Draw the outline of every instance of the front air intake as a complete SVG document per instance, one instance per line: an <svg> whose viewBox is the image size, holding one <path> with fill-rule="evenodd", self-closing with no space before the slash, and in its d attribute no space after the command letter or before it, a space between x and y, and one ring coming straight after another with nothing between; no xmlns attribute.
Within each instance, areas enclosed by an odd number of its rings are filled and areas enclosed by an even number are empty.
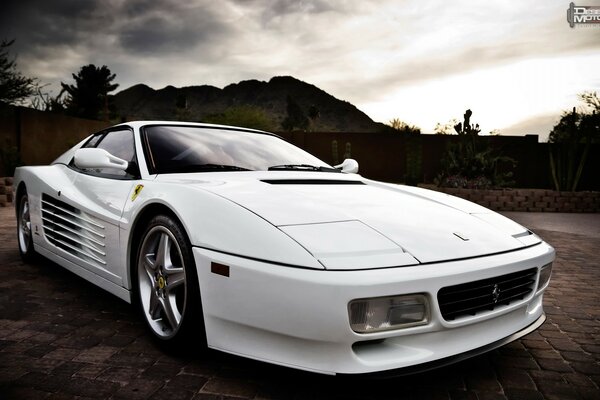
<svg viewBox="0 0 600 400"><path fill-rule="evenodd" d="M533 292L536 280L537 268L530 269L492 278L441 288L438 293L438 303L444 320L454 320L462 317L473 316L479 313L494 310L526 298Z"/></svg>

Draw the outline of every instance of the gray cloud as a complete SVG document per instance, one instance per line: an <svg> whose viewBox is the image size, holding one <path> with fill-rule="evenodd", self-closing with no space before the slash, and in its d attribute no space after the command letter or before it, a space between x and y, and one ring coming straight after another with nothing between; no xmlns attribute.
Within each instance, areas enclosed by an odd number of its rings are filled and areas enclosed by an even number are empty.
<svg viewBox="0 0 600 400"><path fill-rule="evenodd" d="M176 52L183 54L197 46L202 46L206 52L217 43L226 43L234 31L221 21L220 22L212 12L201 12L190 15L183 15L166 11L162 13L149 13L137 18L131 23L125 25L118 34L119 42L126 51L145 54L160 54Z"/></svg>
<svg viewBox="0 0 600 400"><path fill-rule="evenodd" d="M336 96L358 105L377 101L388 94L401 92L406 87L465 73L535 58L567 57L579 53L597 53L600 48L600 29L570 29L565 19L566 5L558 1L536 0L526 4L497 2L476 5L466 2L451 5L437 0L393 1L347 0L334 2L323 0L191 0L185 2L174 0L20 0L5 0L0 18L0 38L17 38L14 51L18 54L19 69L58 88L58 82L65 81L84 64L109 65L123 89L135 83L145 83L152 86L208 84L222 86L245 79L267 79L276 75L292 75L321 87Z"/></svg>

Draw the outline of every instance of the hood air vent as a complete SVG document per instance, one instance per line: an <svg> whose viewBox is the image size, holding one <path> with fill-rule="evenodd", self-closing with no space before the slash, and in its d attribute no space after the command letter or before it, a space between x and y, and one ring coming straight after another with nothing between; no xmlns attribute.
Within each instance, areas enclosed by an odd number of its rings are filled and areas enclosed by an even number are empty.
<svg viewBox="0 0 600 400"><path fill-rule="evenodd" d="M270 179L268 180L262 180L262 182L275 185L364 185L364 182L360 181L348 180L319 179Z"/></svg>

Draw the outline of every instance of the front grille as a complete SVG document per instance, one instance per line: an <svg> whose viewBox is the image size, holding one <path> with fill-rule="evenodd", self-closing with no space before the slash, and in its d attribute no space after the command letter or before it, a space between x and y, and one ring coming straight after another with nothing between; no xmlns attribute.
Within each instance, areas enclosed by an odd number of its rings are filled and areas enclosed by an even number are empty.
<svg viewBox="0 0 600 400"><path fill-rule="evenodd" d="M496 309L526 298L533 292L537 272L537 268L530 269L487 279L441 288L438 293L438 301L442 315L445 320L453 320L467 316L473 316L479 313Z"/></svg>
<svg viewBox="0 0 600 400"><path fill-rule="evenodd" d="M64 202L43 193L42 198L42 219L45 237L51 244L86 262L101 266L105 266L106 262L104 226L95 218L76 208Z"/></svg>

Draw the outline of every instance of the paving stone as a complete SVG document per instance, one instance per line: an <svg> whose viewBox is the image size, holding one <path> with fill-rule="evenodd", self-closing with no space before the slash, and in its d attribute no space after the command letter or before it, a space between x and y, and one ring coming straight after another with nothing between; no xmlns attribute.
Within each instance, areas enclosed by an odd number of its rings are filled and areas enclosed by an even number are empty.
<svg viewBox="0 0 600 400"><path fill-rule="evenodd" d="M133 342L135 339L134 337L121 335L116 335L105 338L102 342L102 344L106 346L120 347L124 347Z"/></svg>
<svg viewBox="0 0 600 400"><path fill-rule="evenodd" d="M48 358L67 361L70 361L81 353L81 350L69 348L60 347L44 355L44 358Z"/></svg>
<svg viewBox="0 0 600 400"><path fill-rule="evenodd" d="M551 348L551 349L547 350L531 349L530 352L532 356L536 359L544 358L551 359L559 359L559 360L563 358L560 352L557 351Z"/></svg>
<svg viewBox="0 0 600 400"><path fill-rule="evenodd" d="M581 347L576 343L570 340L551 338L548 340L552 347L559 351L581 351Z"/></svg>
<svg viewBox="0 0 600 400"><path fill-rule="evenodd" d="M538 358L537 361L542 369L547 370L561 372L573 372L573 370L568 363L560 359L554 359Z"/></svg>
<svg viewBox="0 0 600 400"><path fill-rule="evenodd" d="M600 345L588 344L584 345L582 345L583 350L584 350L587 352L596 354L600 354Z"/></svg>
<svg viewBox="0 0 600 400"><path fill-rule="evenodd" d="M555 400L561 400L580 399L576 388L572 386L567 383L561 383L553 381L547 382L539 382L538 387L546 399Z"/></svg>
<svg viewBox="0 0 600 400"><path fill-rule="evenodd" d="M25 351L25 354L32 356L37 358L42 357L56 349L56 347L51 345L45 344L39 344Z"/></svg>
<svg viewBox="0 0 600 400"><path fill-rule="evenodd" d="M525 339L523 342L524 346L528 348L529 349L534 349L549 350L553 349L551 345L545 340L534 340Z"/></svg>
<svg viewBox="0 0 600 400"><path fill-rule="evenodd" d="M571 367L576 371L582 373L589 375L600 375L600 363L596 362L579 362L573 361L575 362L570 362Z"/></svg>
<svg viewBox="0 0 600 400"><path fill-rule="evenodd" d="M580 352L567 351L563 351L559 353L564 359L568 361L587 362L594 361L594 357L583 352L579 351Z"/></svg>
<svg viewBox="0 0 600 400"><path fill-rule="evenodd" d="M518 370L503 370L498 373L500 383L502 387L505 391L510 388L515 389L513 388L535 390L536 386L531 377L527 372Z"/></svg>
<svg viewBox="0 0 600 400"><path fill-rule="evenodd" d="M85 364L72 376L75 378L82 378L93 379L97 377L109 367L107 365L95 364Z"/></svg>
<svg viewBox="0 0 600 400"><path fill-rule="evenodd" d="M0 366L0 386L5 383L15 381L24 375L28 373L27 369L20 367L13 366L9 367Z"/></svg>
<svg viewBox="0 0 600 400"><path fill-rule="evenodd" d="M36 389L32 387L12 386L13 387L3 388L1 392L3 398L10 399L48 399L51 393Z"/></svg>
<svg viewBox="0 0 600 400"><path fill-rule="evenodd" d="M163 386L164 383L146 379L133 379L124 386L119 389L114 395L114 399L135 400L148 399Z"/></svg>
<svg viewBox="0 0 600 400"><path fill-rule="evenodd" d="M539 391L531 389L513 388L509 388L505 390L505 394L509 400L543 400L544 396Z"/></svg>
<svg viewBox="0 0 600 400"><path fill-rule="evenodd" d="M192 391L179 388L169 387L165 387L156 391L150 398L152 400L188 400L193 398L196 392Z"/></svg>
<svg viewBox="0 0 600 400"><path fill-rule="evenodd" d="M63 390L67 393L79 396L85 396L95 398L108 398L119 390L120 385L116 383L98 381L82 378L69 380L63 387Z"/></svg>
<svg viewBox="0 0 600 400"><path fill-rule="evenodd" d="M595 388L595 385L593 381L585 375L580 373L574 373L572 374L563 374L564 379L572 385L574 386L583 387Z"/></svg>
<svg viewBox="0 0 600 400"><path fill-rule="evenodd" d="M578 387L577 392L581 399L586 400L596 400L600 399L600 389L594 388L589 388L585 387L587 388L579 388Z"/></svg>
<svg viewBox="0 0 600 400"><path fill-rule="evenodd" d="M208 379L197 375L185 374L180 374L170 379L166 387L172 388L176 388L185 389L194 392L198 391L205 385Z"/></svg>
<svg viewBox="0 0 600 400"><path fill-rule="evenodd" d="M451 400L478 400L477 395L473 392L469 392L465 390L452 390L449 392L449 396ZM259 395L255 398L260 400L264 398Z"/></svg>
<svg viewBox="0 0 600 400"><path fill-rule="evenodd" d="M122 366L127 366L142 369L146 368L154 364L155 360L150 357L144 356L139 354L131 353L127 353L122 351L113 355L112 355L108 361L112 364Z"/></svg>
<svg viewBox="0 0 600 400"><path fill-rule="evenodd" d="M114 355L118 350L118 348L106 346L99 345L90 348L83 351L73 359L75 361L91 363L101 363Z"/></svg>
<svg viewBox="0 0 600 400"><path fill-rule="evenodd" d="M482 400L506 400L507 398L506 396L500 393L488 391L475 391L476 395L477 395L477 399Z"/></svg>
<svg viewBox="0 0 600 400"><path fill-rule="evenodd" d="M139 374L139 370L133 368L121 367L109 367L96 377L96 380L115 382L125 386L129 382L135 377Z"/></svg>
<svg viewBox="0 0 600 400"><path fill-rule="evenodd" d="M148 379L158 380L165 381L170 379L179 374L182 368L169 364L159 362L145 369L141 375L143 378Z"/></svg>
<svg viewBox="0 0 600 400"><path fill-rule="evenodd" d="M252 383L239 380L215 378L209 380L204 386L201 391L202 392L227 395L232 396L250 398L254 396L257 391L257 387Z"/></svg>
<svg viewBox="0 0 600 400"><path fill-rule="evenodd" d="M62 376L70 378L71 377L82 368L86 365L85 364L76 362L66 361L55 368L50 372L54 376Z"/></svg>

